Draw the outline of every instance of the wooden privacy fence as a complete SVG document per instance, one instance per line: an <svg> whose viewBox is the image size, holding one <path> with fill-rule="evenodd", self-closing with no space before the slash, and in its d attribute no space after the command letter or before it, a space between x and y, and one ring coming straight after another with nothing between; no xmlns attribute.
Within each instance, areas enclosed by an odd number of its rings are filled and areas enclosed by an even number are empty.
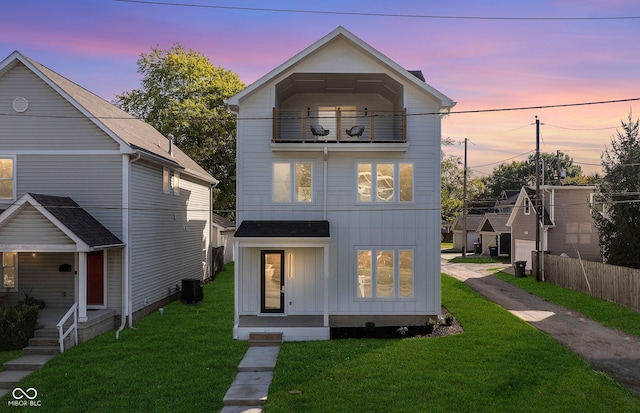
<svg viewBox="0 0 640 413"><path fill-rule="evenodd" d="M544 274L545 280L554 284L574 290L640 311L640 270L589 261L581 261L577 259L547 254L543 254L544 258Z"/></svg>

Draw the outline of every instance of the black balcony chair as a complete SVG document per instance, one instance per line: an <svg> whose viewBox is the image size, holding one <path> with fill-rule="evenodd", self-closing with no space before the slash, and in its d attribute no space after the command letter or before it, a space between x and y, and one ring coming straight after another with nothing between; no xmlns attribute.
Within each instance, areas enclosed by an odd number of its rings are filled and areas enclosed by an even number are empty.
<svg viewBox="0 0 640 413"><path fill-rule="evenodd" d="M351 137L359 137L363 135L365 128L364 126L360 125L355 125L349 129L345 130L346 134L350 136Z"/></svg>
<svg viewBox="0 0 640 413"><path fill-rule="evenodd" d="M324 127L320 125L310 125L310 127L311 131L314 136L326 136L330 133L330 129L324 129Z"/></svg>

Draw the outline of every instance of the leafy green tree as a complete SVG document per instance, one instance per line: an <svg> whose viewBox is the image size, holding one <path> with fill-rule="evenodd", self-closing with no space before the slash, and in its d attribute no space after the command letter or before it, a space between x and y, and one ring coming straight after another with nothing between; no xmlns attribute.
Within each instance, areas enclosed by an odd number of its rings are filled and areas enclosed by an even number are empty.
<svg viewBox="0 0 640 413"><path fill-rule="evenodd" d="M236 123L235 117L229 113L224 101L244 89L245 85L236 74L221 67L214 66L206 56L192 50L185 50L179 43L167 50L153 48L149 54L142 53L137 63L138 72L141 76L141 88L129 91L116 96L114 103L134 116L146 121L166 136L172 134L175 138L175 144L220 182L214 191L214 208L229 218L233 218L235 209L236 153L235 137Z"/></svg>
<svg viewBox="0 0 640 413"><path fill-rule="evenodd" d="M602 155L601 162L605 175L594 196L595 201L592 205L592 212L599 235L599 240L605 260L611 264L634 268L640 268L640 256L638 252L640 248L640 155L639 120L633 121L631 112L629 113L628 122L621 121L622 131L618 130L615 136L611 138L611 148L606 148Z"/></svg>
<svg viewBox="0 0 640 413"><path fill-rule="evenodd" d="M524 185L534 185L536 181L536 169L535 154L531 154L526 161L513 161L510 163L504 163L495 168L490 176L486 180L487 191L489 196L493 198L498 198L503 190L519 189ZM573 159L567 155L559 151L558 153L541 153L539 157L543 160L545 184L550 184L555 182L559 163L561 169L566 169L566 178L574 179L583 175L581 167L573 164Z"/></svg>
<svg viewBox="0 0 640 413"><path fill-rule="evenodd" d="M442 219L450 223L454 221L456 216L462 212L463 202L463 187L464 173L461 160L458 156L446 155L444 151L441 151L441 215ZM454 144L452 140L446 138L442 140L442 146L450 146Z"/></svg>

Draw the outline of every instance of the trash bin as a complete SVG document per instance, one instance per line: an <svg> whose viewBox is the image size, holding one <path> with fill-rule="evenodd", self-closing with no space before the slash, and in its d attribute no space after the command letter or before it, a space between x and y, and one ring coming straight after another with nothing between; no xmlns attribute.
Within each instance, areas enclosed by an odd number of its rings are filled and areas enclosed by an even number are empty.
<svg viewBox="0 0 640 413"><path fill-rule="evenodd" d="M515 276L518 277L524 277L526 276L525 271L526 265L526 261L515 261Z"/></svg>
<svg viewBox="0 0 640 413"><path fill-rule="evenodd" d="M498 255L498 251L497 246L490 246L489 248L489 252L491 257L497 257Z"/></svg>
<svg viewBox="0 0 640 413"><path fill-rule="evenodd" d="M200 280L196 279L182 279L181 302L188 304L196 304L203 300L203 289Z"/></svg>
<svg viewBox="0 0 640 413"><path fill-rule="evenodd" d="M482 252L481 249L481 244L479 243L474 243L474 253L476 254L480 254Z"/></svg>

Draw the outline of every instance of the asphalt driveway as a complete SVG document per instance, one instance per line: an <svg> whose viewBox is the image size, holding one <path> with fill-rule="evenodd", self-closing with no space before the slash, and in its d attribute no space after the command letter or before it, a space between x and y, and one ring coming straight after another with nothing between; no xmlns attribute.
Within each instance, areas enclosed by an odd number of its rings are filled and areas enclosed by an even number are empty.
<svg viewBox="0 0 640 413"><path fill-rule="evenodd" d="M640 338L625 334L617 330L606 327L578 313L548 302L521 289L492 276L499 264L474 264L462 263L450 264L447 259L457 255L442 254L442 272L447 274L467 284L487 299L499 305L536 328L548 334L569 349L589 362L593 369L605 372L621 384L640 397Z"/></svg>

